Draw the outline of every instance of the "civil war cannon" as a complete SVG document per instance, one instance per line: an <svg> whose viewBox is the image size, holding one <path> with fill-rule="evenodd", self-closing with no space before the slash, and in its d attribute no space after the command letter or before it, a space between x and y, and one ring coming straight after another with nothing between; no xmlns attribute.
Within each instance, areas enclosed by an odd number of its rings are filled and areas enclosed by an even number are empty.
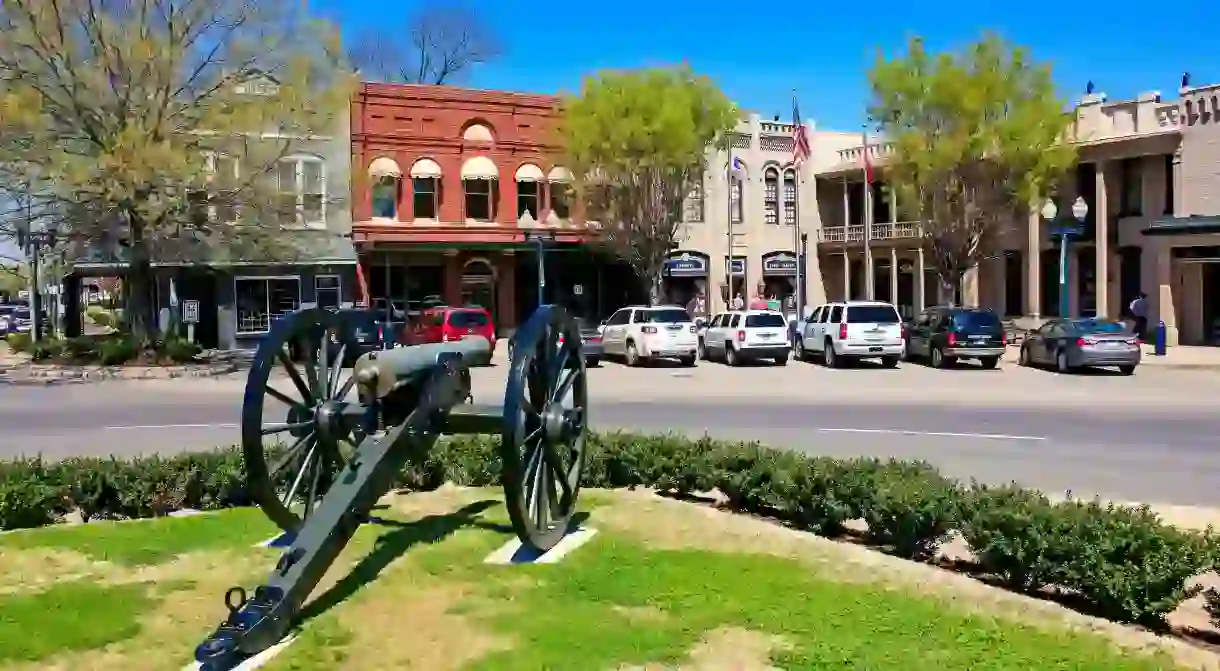
<svg viewBox="0 0 1220 671"><path fill-rule="evenodd" d="M514 336L503 405L481 406L471 403L470 363L488 359L491 345L481 337L365 353L348 372L341 366L348 345L334 339L343 332L344 311L300 309L275 323L258 349L245 386L240 429L250 495L290 541L267 580L249 595L239 586L224 594L229 616L195 651L195 658L205 670L227 669L275 644L287 634L311 591L409 461L423 457L441 434L499 434L503 491L513 528L522 543L544 553L564 537L574 511L583 468L587 412L586 374L578 326L560 306L541 306ZM290 347L305 356L299 365L289 355ZM283 368L287 379L273 379L272 372ZM268 398L287 409L269 408ZM266 422L269 411L278 421Z"/></svg>

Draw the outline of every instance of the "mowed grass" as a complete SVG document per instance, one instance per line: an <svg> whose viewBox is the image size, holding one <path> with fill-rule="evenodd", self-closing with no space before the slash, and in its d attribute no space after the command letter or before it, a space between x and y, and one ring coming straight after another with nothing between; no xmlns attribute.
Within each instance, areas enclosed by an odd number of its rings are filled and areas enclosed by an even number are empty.
<svg viewBox="0 0 1220 671"><path fill-rule="evenodd" d="M1121 652L1110 638L953 605L949 599L890 584L840 580L808 562L763 554L655 547L637 534L605 526L590 543L556 565L494 566L482 563L486 555L511 537L503 507L487 499L495 492L452 491L396 498L380 515L386 523L365 526L305 607L298 640L266 668L286 670L377 669L575 670L648 668L719 669L856 669L908 671L1069 669L1083 671L1163 670L1174 667L1167 657ZM0 537L0 554L72 553L115 568L110 578L68 579L0 594L0 668L182 669L197 642L222 618L222 585L249 583L271 569L275 555L250 545L273 534L252 510L191 518L55 529ZM584 504L596 528L601 507L630 505L611 495L591 492ZM175 566L193 566L194 557L215 557L208 572L169 570ZM0 563L0 584L10 587L15 563ZM208 541L191 537L198 532L212 532ZM163 622L166 613L179 613L169 625ZM184 604L200 604L187 616Z"/></svg>

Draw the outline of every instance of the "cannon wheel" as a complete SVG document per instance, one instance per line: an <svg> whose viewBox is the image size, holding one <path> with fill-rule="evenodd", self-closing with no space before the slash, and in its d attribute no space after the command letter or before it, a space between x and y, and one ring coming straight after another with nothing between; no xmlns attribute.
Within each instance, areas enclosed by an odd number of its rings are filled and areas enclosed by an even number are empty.
<svg viewBox="0 0 1220 671"><path fill-rule="evenodd" d="M547 305L539 308L513 337L511 361L504 406L504 425L501 444L502 483L513 528L522 542L542 551L550 550L566 534L574 512L584 464L587 417L586 371L577 324L561 306Z"/></svg>
<svg viewBox="0 0 1220 671"><path fill-rule="evenodd" d="M349 405L343 402L355 383L350 371L344 372L341 364L347 352L347 344L328 346L332 334L340 334L341 314L329 310L314 308L295 311L276 321L259 346L246 382L241 415L241 441L246 468L247 488L254 501L275 524L286 532L295 534L330 485L333 474L344 465L362 434ZM269 423L266 419L269 409L273 415L282 407L285 419ZM271 377L277 369L287 374L282 379ZM278 403L268 408L267 397L275 399ZM292 353L299 355L301 361L293 361Z"/></svg>

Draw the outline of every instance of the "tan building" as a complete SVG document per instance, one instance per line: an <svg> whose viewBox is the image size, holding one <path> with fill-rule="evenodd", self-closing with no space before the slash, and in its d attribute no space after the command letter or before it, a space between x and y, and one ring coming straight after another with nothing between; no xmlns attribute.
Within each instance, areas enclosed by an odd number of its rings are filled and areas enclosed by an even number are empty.
<svg viewBox="0 0 1220 671"><path fill-rule="evenodd" d="M1164 102L1156 92L1132 100L1110 102L1103 93L1086 96L1078 106L1076 135L1080 148L1079 164L1055 198L1060 220L1071 219L1071 205L1079 195L1090 207L1080 236L1070 239L1067 283L1069 315L1124 316L1131 300L1142 291L1148 295L1149 322L1165 321L1170 344L1220 344L1220 90L1220 86L1183 87L1177 100ZM858 134L851 146L830 149L835 137L820 132L814 135L814 155L834 152L833 165L816 167L816 205L802 212L802 223L810 233L817 226L818 260L810 259L811 304L821 293L832 299L873 297L896 302L907 314L948 299L933 272L917 272L926 259L919 243L919 222L895 221L884 187L887 144L869 147L875 168L873 221L864 223L863 151ZM993 256L969 274L962 303L989 307L1010 316L1043 317L1059 313L1059 249L1044 220L1035 212L1007 234Z"/></svg>

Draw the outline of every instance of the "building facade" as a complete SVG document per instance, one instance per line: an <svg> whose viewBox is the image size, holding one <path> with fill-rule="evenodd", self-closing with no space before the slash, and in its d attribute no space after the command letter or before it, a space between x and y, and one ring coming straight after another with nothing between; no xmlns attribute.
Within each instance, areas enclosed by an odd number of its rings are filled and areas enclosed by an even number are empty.
<svg viewBox="0 0 1220 671"><path fill-rule="evenodd" d="M626 300L619 294L628 283L608 281L604 273L614 272L592 258L585 246L586 230L580 222L580 204L573 198L571 173L557 162L556 128L558 99L552 96L473 90L442 86L366 84L356 94L352 107L352 153L357 172L352 230L374 303L400 319L430 304L481 305L491 312L499 330L509 332L535 309L542 291L546 301L563 303L583 318L594 319Z"/></svg>
<svg viewBox="0 0 1220 671"><path fill-rule="evenodd" d="M1009 316L1040 318L1059 315L1059 246L1050 231L1072 217L1071 204L1080 196L1089 207L1080 235L1069 238L1067 257L1068 316L1125 317L1130 301L1141 292L1147 294L1150 322L1165 321L1170 344L1220 344L1220 107L1216 106L1220 86L1183 87L1177 100L1165 101L1155 91L1127 101L1108 101L1103 93L1086 96L1078 105L1075 139L1079 149L1079 163L1053 196L1059 213L1057 222L1042 221L1039 204L1032 204L1028 213L1014 213L1015 225L1006 230L994 252L968 275L960 302L988 307ZM823 290L831 298L874 298L895 301L906 314L952 298L928 266L919 238L919 222L897 221L884 184L888 144L880 143L867 147L874 168L872 221L864 222L864 145L858 138L853 145L832 149L838 160L815 175L819 233L817 245ZM815 154L828 151L815 140Z"/></svg>

